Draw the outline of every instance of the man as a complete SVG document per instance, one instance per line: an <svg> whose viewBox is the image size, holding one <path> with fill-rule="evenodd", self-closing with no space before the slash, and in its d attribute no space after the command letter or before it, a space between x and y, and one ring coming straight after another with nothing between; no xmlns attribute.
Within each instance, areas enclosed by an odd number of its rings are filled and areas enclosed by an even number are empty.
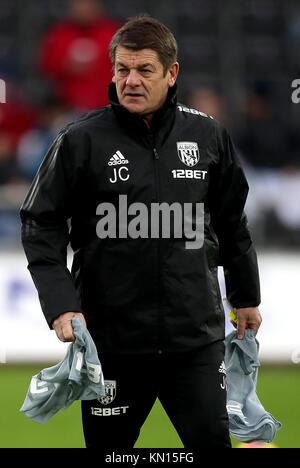
<svg viewBox="0 0 300 468"><path fill-rule="evenodd" d="M256 256L243 212L248 187L228 134L216 121L198 111L176 104L176 80L178 75L177 46L174 36L164 25L148 16L141 16L128 21L111 40L110 48L114 77L109 89L110 106L96 110L60 132L41 167L21 210L24 246L46 319L62 341L74 340L71 318L78 314L87 326L97 346L106 382L107 398L82 404L84 432L87 447L133 447L143 423L158 396L185 446L196 450L202 447L230 448L224 378L224 315L217 277L218 263L224 267L228 298L237 310L239 338L243 336L246 324L257 332L261 321L258 309L260 298ZM66 266L66 249L70 239L75 253L71 276ZM67 219L72 221L69 235Z"/></svg>
<svg viewBox="0 0 300 468"><path fill-rule="evenodd" d="M42 73L53 83L56 96L66 105L79 112L86 112L108 104L107 87L111 80L111 67L108 50L111 39L120 26L118 22L106 15L98 0L67 0L67 18L54 23L47 32L40 45L39 58L39 67Z"/></svg>

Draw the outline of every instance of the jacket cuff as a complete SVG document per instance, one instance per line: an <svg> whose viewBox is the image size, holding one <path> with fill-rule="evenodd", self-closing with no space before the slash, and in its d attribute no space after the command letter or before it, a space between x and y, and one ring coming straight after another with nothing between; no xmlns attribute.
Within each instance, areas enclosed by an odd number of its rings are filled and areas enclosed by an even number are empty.
<svg viewBox="0 0 300 468"><path fill-rule="evenodd" d="M240 256L236 257L224 266L224 273L226 288L226 294L230 303L231 303L234 308L258 307L261 301L260 286L259 273L256 252L252 244L246 253Z"/></svg>
<svg viewBox="0 0 300 468"><path fill-rule="evenodd" d="M61 315L67 312L74 312L83 313L79 298L77 296L77 292L73 290L72 284L66 283L64 284L60 284L55 287L51 294L46 293L44 294L39 293L39 300L41 307L43 313L50 329L53 329L52 325L55 319Z"/></svg>

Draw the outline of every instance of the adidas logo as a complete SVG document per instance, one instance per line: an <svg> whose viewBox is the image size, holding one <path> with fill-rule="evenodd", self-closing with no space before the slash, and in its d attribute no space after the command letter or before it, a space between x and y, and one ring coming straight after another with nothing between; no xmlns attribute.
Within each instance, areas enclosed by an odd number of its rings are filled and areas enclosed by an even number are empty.
<svg viewBox="0 0 300 468"><path fill-rule="evenodd" d="M109 159L108 165L111 166L128 164L129 162L123 155L119 150Z"/></svg>
<svg viewBox="0 0 300 468"><path fill-rule="evenodd" d="M223 360L219 368L219 372L225 374L226 376L226 369L224 361Z"/></svg>

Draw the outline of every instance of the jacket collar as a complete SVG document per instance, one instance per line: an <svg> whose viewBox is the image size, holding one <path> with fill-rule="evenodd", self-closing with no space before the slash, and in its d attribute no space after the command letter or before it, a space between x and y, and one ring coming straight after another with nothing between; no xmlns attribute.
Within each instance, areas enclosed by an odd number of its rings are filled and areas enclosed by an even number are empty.
<svg viewBox="0 0 300 468"><path fill-rule="evenodd" d="M173 125L177 103L177 84L170 88L169 89L167 98L163 106L155 114L152 120L151 127L150 129L147 127L142 117L136 114L130 112L122 105L119 102L116 89L116 85L114 83L110 83L109 88L109 100L119 122L128 129L131 129L136 132L144 134L160 132L162 130L168 131Z"/></svg>

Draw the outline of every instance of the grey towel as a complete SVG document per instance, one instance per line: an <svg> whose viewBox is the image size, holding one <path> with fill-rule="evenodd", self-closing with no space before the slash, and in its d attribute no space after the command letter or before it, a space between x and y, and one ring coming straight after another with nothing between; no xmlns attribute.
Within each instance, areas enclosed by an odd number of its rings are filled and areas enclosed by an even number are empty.
<svg viewBox="0 0 300 468"><path fill-rule="evenodd" d="M79 317L75 317L71 320L74 331L75 341L69 345L66 356L61 362L54 366L43 370L38 374L32 377L30 385L23 405L20 411L26 414L30 419L44 425L48 420L60 410L69 408L72 403L77 400L91 400L105 396L105 389L103 373L95 345L89 333L84 327L83 323Z"/></svg>
<svg viewBox="0 0 300 468"><path fill-rule="evenodd" d="M234 331L228 335L225 340L225 360L227 387L227 408L229 419L229 426L231 435L237 440L248 443L255 441L260 441L271 443L274 439L278 430L281 428L281 423L276 420L273 416L264 409L257 395L256 390L258 374L260 363L258 359L259 349L259 344L252 329L246 329L244 338L241 340L237 338L237 332Z"/></svg>

